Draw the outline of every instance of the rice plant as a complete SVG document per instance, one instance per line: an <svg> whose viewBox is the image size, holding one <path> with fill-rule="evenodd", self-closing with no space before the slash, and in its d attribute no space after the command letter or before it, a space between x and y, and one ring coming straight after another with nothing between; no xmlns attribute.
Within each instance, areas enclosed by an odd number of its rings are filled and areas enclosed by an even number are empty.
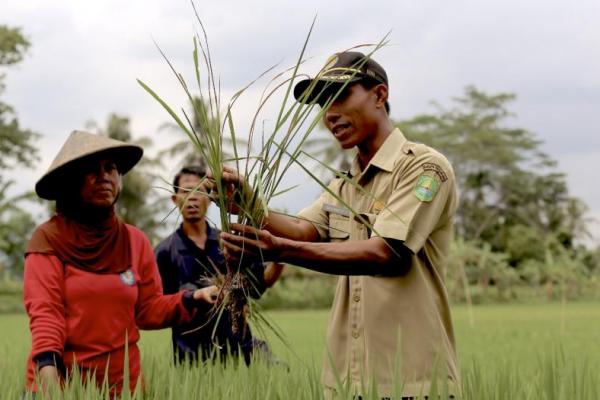
<svg viewBox="0 0 600 400"><path fill-rule="evenodd" d="M327 188L326 184L308 170L299 160L306 153L301 149L308 137L317 126L329 104L344 90L345 84L338 88L321 109L315 103L296 102L292 95L294 85L301 76L299 70L305 61L308 42L315 24L314 19L294 65L275 73L276 66L269 68L250 83L235 93L226 104L221 97L220 82L211 54L207 33L195 6L192 2L199 29L193 37L192 61L194 68L193 84L189 83L173 64L157 44L157 47L194 109L191 117L182 107L180 113L167 103L148 85L140 80L139 84L165 109L205 161L210 171L214 189L209 195L219 208L220 230L230 232L231 218L236 218L237 222L259 228L270 211L268 206L272 199L293 189L280 187L293 164L299 164L322 188ZM234 332L242 332L245 328L244 310L249 303L250 315L258 325L273 328L256 310L248 296L252 286L247 262L242 259L238 265L227 265L227 273L221 277L216 277L215 283L221 288L216 316L226 311L230 314ZM247 89L262 79L268 80L248 129L246 154L240 154L237 144L239 134L236 130L233 116L235 103ZM271 132L258 132L263 110L276 94L283 94ZM226 164L233 165L247 185L228 187L223 180L223 170L228 168ZM368 57L387 43L387 36L375 44L365 44L353 47L369 47ZM225 158L223 148L224 141L233 144L233 158ZM303 95L306 100L317 88L315 80ZM329 83L317 89L322 93L333 90Z"/></svg>
<svg viewBox="0 0 600 400"><path fill-rule="evenodd" d="M600 398L600 346L596 339L600 323L600 308L597 303L567 303L566 313L568 318L566 332L562 333L560 303L537 305L513 305L476 306L474 310L479 323L474 326L469 325L468 310L463 306L454 308L462 381L462 400L490 400L513 399L536 400L566 399L593 400ZM271 316L287 333L290 344L299 356L292 356L285 346L274 342L273 349L279 358L288 363L290 370L258 360L249 368L242 364L225 366L218 363L207 363L192 367L173 365L168 331L143 332L140 347L145 392L123 393L122 399L218 399L227 398L232 400L273 399L323 399L323 391L320 382L320 359L323 351L327 312L320 310L271 312ZM27 315L0 315L0 326L4 329L0 342L0 399L19 399L23 396L25 364L30 344L27 332ZM38 395L35 399L110 399L105 389L72 380L60 394ZM364 400L374 399L374 391L369 392L368 385ZM342 396L344 390L340 390L340 400L352 398ZM29 393L25 398L32 399Z"/></svg>

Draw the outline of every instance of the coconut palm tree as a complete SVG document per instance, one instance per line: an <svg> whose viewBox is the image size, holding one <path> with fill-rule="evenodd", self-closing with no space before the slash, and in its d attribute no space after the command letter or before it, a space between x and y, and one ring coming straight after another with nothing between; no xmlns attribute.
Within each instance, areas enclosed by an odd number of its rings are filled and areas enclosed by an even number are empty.
<svg viewBox="0 0 600 400"><path fill-rule="evenodd" d="M195 147L190 145L189 139L175 122L166 122L159 128L160 132L165 130L182 135L182 138L168 148L159 152L159 157L162 161L163 157L176 158L178 166L191 165L198 165L207 168L207 163L201 154ZM202 125L200 121L200 115L207 115L207 106L201 97L195 96L190 101L191 117L191 123L195 132L203 133ZM234 159L233 148L233 139L229 136L223 135L222 139L223 143L223 157L226 159ZM249 141L237 138L236 141L237 148L246 148ZM206 145L207 135L201 134L198 138ZM208 121L209 125L216 121Z"/></svg>

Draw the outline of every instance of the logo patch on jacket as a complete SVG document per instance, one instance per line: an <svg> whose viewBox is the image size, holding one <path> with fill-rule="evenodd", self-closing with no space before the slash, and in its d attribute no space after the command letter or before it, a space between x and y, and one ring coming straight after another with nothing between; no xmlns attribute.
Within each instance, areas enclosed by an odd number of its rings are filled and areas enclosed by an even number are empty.
<svg viewBox="0 0 600 400"><path fill-rule="evenodd" d="M438 191L440 186L440 182L435 178L429 175L424 174L419 177L416 185L414 191L416 197L420 200L424 202L429 202L433 200Z"/></svg>
<svg viewBox="0 0 600 400"><path fill-rule="evenodd" d="M129 269L119 274L120 278L124 284L128 285L129 286L133 286L135 282L135 277L131 269Z"/></svg>

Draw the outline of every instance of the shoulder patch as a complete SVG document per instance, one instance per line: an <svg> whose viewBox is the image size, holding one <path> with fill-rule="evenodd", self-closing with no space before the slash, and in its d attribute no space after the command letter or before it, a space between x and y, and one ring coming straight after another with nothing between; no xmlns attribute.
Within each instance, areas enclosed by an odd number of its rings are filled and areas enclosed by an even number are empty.
<svg viewBox="0 0 600 400"><path fill-rule="evenodd" d="M441 182L444 182L448 180L448 177L444 170L437 164L429 162L422 164L423 171L433 171L439 178Z"/></svg>
<svg viewBox="0 0 600 400"><path fill-rule="evenodd" d="M425 202L429 202L433 200L439 189L440 185L440 181L434 176L425 173L420 176L417 181L414 191L415 196L421 201Z"/></svg>

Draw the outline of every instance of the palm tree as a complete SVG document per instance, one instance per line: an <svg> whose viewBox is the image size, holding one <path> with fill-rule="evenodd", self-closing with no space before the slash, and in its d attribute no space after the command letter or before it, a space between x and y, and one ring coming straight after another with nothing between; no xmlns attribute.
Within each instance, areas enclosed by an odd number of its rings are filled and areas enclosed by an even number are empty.
<svg viewBox="0 0 600 400"><path fill-rule="evenodd" d="M206 168L207 164L202 155L191 145L188 137L184 135L181 140L177 142L168 148L159 152L159 158L161 159L165 156L178 159L179 166L190 165L198 165ZM204 142L206 141L206 136L203 132L202 126L199 119L199 115L211 115L206 112L208 107L200 97L195 96L190 102L191 114L191 121L194 131L199 133L199 139ZM227 135L223 135L223 158L228 159L234 159L233 148L233 139ZM172 122L166 122L158 130L166 130L180 134L183 133L178 125ZM237 138L236 145L240 148L245 148L249 145L247 140ZM208 121L209 125L215 121Z"/></svg>

